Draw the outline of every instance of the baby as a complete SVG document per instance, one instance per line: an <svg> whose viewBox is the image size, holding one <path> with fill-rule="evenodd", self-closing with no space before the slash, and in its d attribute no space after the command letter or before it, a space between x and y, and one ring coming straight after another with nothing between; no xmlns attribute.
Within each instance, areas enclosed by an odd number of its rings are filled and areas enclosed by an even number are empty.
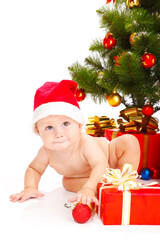
<svg viewBox="0 0 160 240"><path fill-rule="evenodd" d="M133 165L133 169L137 171L140 157L140 150L138 140L132 135L127 134L117 138L108 143L105 137L92 137L82 132L82 126L84 123L84 119L78 104L74 95L77 87L77 83L70 80L63 80L60 82L47 82L36 91L34 102L33 125L33 131L40 136L43 142L43 146L39 150L37 155L28 167L25 174L24 189L21 193L10 195L10 199L13 203L17 201L22 202L30 198L43 197L45 194L40 193L38 189L39 182L48 165L56 170L59 174L63 175L63 185L66 190L76 192L76 194L73 198L69 199L70 202L79 201L85 204L93 202L98 205L98 200L96 197L97 185L105 171L106 168L117 168L121 169L125 162Z"/></svg>

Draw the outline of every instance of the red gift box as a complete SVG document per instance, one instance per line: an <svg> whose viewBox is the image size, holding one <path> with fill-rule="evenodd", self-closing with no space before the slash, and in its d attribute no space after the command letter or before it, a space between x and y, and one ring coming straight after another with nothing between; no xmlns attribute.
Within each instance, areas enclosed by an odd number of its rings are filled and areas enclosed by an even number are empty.
<svg viewBox="0 0 160 240"><path fill-rule="evenodd" d="M160 168L160 133L145 133L147 134L139 133L123 133L113 129L109 129L105 130L105 137L110 141L115 138L120 136L124 134L131 134L135 136L138 140L140 145L141 153L139 166L138 170L138 174L143 168L147 167L151 169L152 168Z"/></svg>
<svg viewBox="0 0 160 240"><path fill-rule="evenodd" d="M116 188L113 188L113 186L105 186L100 183L98 185L98 193L99 205L97 208L97 213L101 219L104 225L156 225L160 225L160 185L157 187L151 187L134 190L126 191L121 191Z"/></svg>

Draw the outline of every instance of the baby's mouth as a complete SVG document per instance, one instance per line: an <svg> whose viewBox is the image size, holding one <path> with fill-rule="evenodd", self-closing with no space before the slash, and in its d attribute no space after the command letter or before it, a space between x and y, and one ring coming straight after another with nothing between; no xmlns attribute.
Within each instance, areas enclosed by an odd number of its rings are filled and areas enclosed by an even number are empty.
<svg viewBox="0 0 160 240"><path fill-rule="evenodd" d="M54 140L53 143L60 143L58 144L66 142L68 140L62 139L64 140Z"/></svg>

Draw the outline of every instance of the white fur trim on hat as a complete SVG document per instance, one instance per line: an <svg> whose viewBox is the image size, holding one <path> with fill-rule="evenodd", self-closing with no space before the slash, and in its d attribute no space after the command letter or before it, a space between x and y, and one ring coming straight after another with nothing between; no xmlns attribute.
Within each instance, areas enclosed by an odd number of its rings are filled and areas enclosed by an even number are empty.
<svg viewBox="0 0 160 240"><path fill-rule="evenodd" d="M35 128L35 125L37 121L50 115L64 115L69 117L81 124L85 124L85 120L83 115L81 111L78 107L68 103L64 102L48 102L50 103L43 104L36 108L33 113L32 125L33 129L33 130L36 134L37 132Z"/></svg>

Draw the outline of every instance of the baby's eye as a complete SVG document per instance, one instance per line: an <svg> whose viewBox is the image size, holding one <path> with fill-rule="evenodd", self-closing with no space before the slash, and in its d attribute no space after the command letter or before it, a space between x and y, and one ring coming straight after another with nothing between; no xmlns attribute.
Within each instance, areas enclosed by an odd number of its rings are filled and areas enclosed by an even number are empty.
<svg viewBox="0 0 160 240"><path fill-rule="evenodd" d="M51 126L47 126L45 129L48 131L53 130L53 127Z"/></svg>
<svg viewBox="0 0 160 240"><path fill-rule="evenodd" d="M71 124L67 121L65 121L62 125L65 127L69 126Z"/></svg>

